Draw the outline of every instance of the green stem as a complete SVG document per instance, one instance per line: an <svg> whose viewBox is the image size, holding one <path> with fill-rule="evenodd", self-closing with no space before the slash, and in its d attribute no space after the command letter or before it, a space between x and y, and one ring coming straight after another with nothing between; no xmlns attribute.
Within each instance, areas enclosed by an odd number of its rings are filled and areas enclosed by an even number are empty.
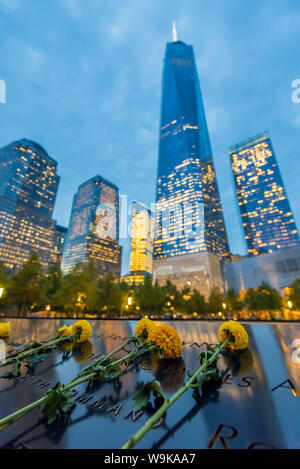
<svg viewBox="0 0 300 469"><path fill-rule="evenodd" d="M223 343L217 346L215 351L211 358L206 361L178 391L169 399L164 401L164 403L150 419L144 424L142 428L123 445L122 449L131 449L150 431L153 426L165 413L169 409L190 387L194 383L197 376L205 370L209 366L218 358L220 352L227 346L228 340L225 340Z"/></svg>
<svg viewBox="0 0 300 469"><path fill-rule="evenodd" d="M19 410L0 420L0 432L19 419L35 408L40 406L45 402L47 397L45 396L40 399ZM70 381L64 385L62 387L64 391L74 388L83 383L91 380L98 375L98 371L94 371L88 374L85 373L83 377L78 375ZM135 357L137 352L135 349L127 355L107 365L108 367L112 365L120 365ZM122 350L125 345L128 345L129 341L133 341L130 337L124 344L113 351L107 356L103 357L99 360L100 364L105 359L111 358L117 353ZM149 351L153 350L156 347L154 345L153 348L149 348Z"/></svg>
<svg viewBox="0 0 300 469"><path fill-rule="evenodd" d="M21 360L46 348L46 350L49 345L55 345L57 344L66 342L76 338L77 333L72 335L64 337L60 337L56 339L51 342L49 341L45 343L45 344L38 347L34 347L27 350L19 355L16 355L12 357L10 357L4 362L0 363L0 367L2 367L14 362L15 361Z"/></svg>
<svg viewBox="0 0 300 469"><path fill-rule="evenodd" d="M100 364L104 362L105 361L110 360L110 358L111 358L119 352L123 350L126 346L132 342L133 338L133 336L128 339L127 339L125 343L124 343L116 349L111 352L110 354L102 357L97 361L96 362L89 365L88 365L79 372L69 383L73 382L80 378L82 376L86 374L87 372L95 363Z"/></svg>
<svg viewBox="0 0 300 469"><path fill-rule="evenodd" d="M26 414L35 408L39 406L46 400L46 396L44 396L44 397L27 406L23 408L18 411L11 414L7 417L1 420L0 421L0 431L2 431L13 423L21 418Z"/></svg>

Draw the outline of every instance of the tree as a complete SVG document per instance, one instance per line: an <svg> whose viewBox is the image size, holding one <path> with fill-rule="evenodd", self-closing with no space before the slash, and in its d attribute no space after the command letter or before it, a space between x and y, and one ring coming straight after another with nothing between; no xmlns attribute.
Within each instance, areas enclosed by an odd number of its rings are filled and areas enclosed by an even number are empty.
<svg viewBox="0 0 300 469"><path fill-rule="evenodd" d="M291 291L288 297L289 300L293 303L293 307L298 310L300 310L300 279L296 279L290 286Z"/></svg>
<svg viewBox="0 0 300 469"><path fill-rule="evenodd" d="M249 289L245 296L245 303L250 311L266 311L270 312L282 310L282 298L276 289L273 288L264 282L263 284L256 289Z"/></svg>
<svg viewBox="0 0 300 469"><path fill-rule="evenodd" d="M57 309L61 309L68 312L76 312L80 311L93 312L97 310L98 301L97 286L98 276L93 263L83 264L78 263L68 274L63 277L56 279L59 284L59 288L52 296L52 305Z"/></svg>
<svg viewBox="0 0 300 469"><path fill-rule="evenodd" d="M222 310L223 296L219 288L218 287L214 287L211 292L208 303L208 309L210 313L216 313Z"/></svg>
<svg viewBox="0 0 300 469"><path fill-rule="evenodd" d="M192 295L191 295L190 299L185 302L185 307L184 307L187 314L191 314L191 315L195 313L200 314L205 314L207 311L207 305L204 296L200 294L200 292L196 290L194 290Z"/></svg>
<svg viewBox="0 0 300 469"><path fill-rule="evenodd" d="M244 301L245 305L249 308L248 309L255 312L260 310L259 298L258 294L256 290L252 288L251 288L247 290Z"/></svg>
<svg viewBox="0 0 300 469"><path fill-rule="evenodd" d="M9 274L7 270L3 264L1 262L0 264L0 287L1 289L0 306L5 306L7 297L7 291L10 280Z"/></svg>
<svg viewBox="0 0 300 469"><path fill-rule="evenodd" d="M46 296L45 279L43 267L39 260L38 254L34 253L18 272L13 276L9 285L7 293L8 300L13 303L18 305L20 314L29 310L30 307L39 307L46 304Z"/></svg>
<svg viewBox="0 0 300 469"><path fill-rule="evenodd" d="M113 275L109 274L104 277L100 278L97 283L97 300L98 310L103 311L107 311L113 314L119 315L124 307L128 295L127 291L128 291L127 285L117 283Z"/></svg>
<svg viewBox="0 0 300 469"><path fill-rule="evenodd" d="M61 270L60 267L54 266L52 267L51 267L46 276L46 278L45 282L47 302L55 309L56 309L56 307L61 305L57 305L57 293L62 287L63 279L63 275Z"/></svg>
<svg viewBox="0 0 300 469"><path fill-rule="evenodd" d="M144 313L151 313L162 314L166 301L166 293L163 288L159 286L158 281L153 286L151 278L146 278L144 285L139 285L135 291L134 295L136 304L139 306Z"/></svg>
<svg viewBox="0 0 300 469"><path fill-rule="evenodd" d="M239 295L237 295L234 289L230 289L227 293L226 297L226 301L227 305L229 311L234 313L242 310L243 306L243 302L240 300Z"/></svg>
<svg viewBox="0 0 300 469"><path fill-rule="evenodd" d="M183 311L185 306L184 303L183 294L188 292L189 290L187 289L183 292L178 291L177 287L170 280L169 279L165 285L161 287L162 291L165 295L165 300L168 308L174 308L174 310L179 311Z"/></svg>

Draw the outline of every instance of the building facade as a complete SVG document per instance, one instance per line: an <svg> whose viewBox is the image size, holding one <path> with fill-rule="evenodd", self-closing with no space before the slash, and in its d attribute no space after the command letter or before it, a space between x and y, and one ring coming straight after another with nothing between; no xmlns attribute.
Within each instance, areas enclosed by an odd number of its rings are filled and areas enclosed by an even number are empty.
<svg viewBox="0 0 300 469"><path fill-rule="evenodd" d="M251 288L257 288L264 282L268 284L279 291L291 285L295 280L300 278L300 246L278 250L256 256L252 256L233 262L224 264L224 281L226 290L234 289L237 293L242 292Z"/></svg>
<svg viewBox="0 0 300 469"><path fill-rule="evenodd" d="M96 268L97 272L104 275L111 272L118 280L120 276L121 260L121 248L119 245L119 190L115 185L98 175L84 183L80 187L74 197L67 238L65 246L62 264L62 269L64 273L68 273L78 264L82 264L92 262Z"/></svg>
<svg viewBox="0 0 300 469"><path fill-rule="evenodd" d="M151 211L145 206L139 203L133 203L132 212L131 237L131 246L130 265L131 273L152 276L153 270L153 254L152 221Z"/></svg>
<svg viewBox="0 0 300 469"><path fill-rule="evenodd" d="M130 273L122 278L121 280L127 283L131 286L139 285L144 283L146 277L152 277L153 271L153 238L152 211L143 204L133 201L131 209L131 242L130 265Z"/></svg>
<svg viewBox="0 0 300 469"><path fill-rule="evenodd" d="M262 253L299 245L299 236L295 221L284 186L274 151L269 134L265 132L257 136L232 147L229 150L237 197L245 238L250 256Z"/></svg>
<svg viewBox="0 0 300 469"><path fill-rule="evenodd" d="M54 233L53 251L51 255L50 262L50 267L61 267L62 260L68 229L65 227L55 224Z"/></svg>
<svg viewBox="0 0 300 469"><path fill-rule="evenodd" d="M217 287L222 293L223 289L223 283L220 259L214 254L207 251L197 253L197 255L191 254L180 256L172 257L165 259L155 260L154 281L157 280L160 285L165 285L169 279L179 290L189 288L191 292L195 289L201 292L207 301L213 288Z"/></svg>
<svg viewBox="0 0 300 469"><path fill-rule="evenodd" d="M178 40L175 31L172 43L167 44L163 73L161 119L156 201L156 214L154 252L154 269L172 257L193 255L200 262L201 258L200 253L207 252L214 254L220 259L229 259L229 250L222 209L203 103L193 50L192 46Z"/></svg>
<svg viewBox="0 0 300 469"><path fill-rule="evenodd" d="M22 139L0 149L0 262L13 271L20 268L34 252L38 253L41 262L47 270L53 247L55 222L53 221L52 216L60 178L57 174L57 164L38 143L26 139Z"/></svg>

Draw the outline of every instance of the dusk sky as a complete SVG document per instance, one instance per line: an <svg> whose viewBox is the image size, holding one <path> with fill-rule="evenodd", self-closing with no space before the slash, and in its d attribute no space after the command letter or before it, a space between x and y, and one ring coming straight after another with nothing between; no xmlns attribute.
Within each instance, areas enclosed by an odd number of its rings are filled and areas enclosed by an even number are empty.
<svg viewBox="0 0 300 469"><path fill-rule="evenodd" d="M234 192L228 147L264 131L269 131L298 227L300 223L299 195L300 105L292 102L292 82L300 77L300 0L187 0L0 0L0 79L5 80L7 88L7 104L0 104L0 147L23 137L37 141L58 163L58 173L61 179L54 215L59 224L68 226L73 196L81 183L98 174L115 183L129 201L137 200L150 206L155 200L162 70L166 42L172 41L172 21L176 20L179 38L194 47L231 251L243 254L245 249ZM128 242L121 240L124 245L123 273L128 270Z"/></svg>

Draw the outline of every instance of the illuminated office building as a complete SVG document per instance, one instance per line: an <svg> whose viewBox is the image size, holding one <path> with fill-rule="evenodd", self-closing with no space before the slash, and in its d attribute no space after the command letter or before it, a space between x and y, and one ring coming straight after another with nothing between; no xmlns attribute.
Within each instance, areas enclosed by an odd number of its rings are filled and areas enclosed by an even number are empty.
<svg viewBox="0 0 300 469"><path fill-rule="evenodd" d="M281 176L269 134L266 132L245 141L229 149L237 196L244 232L249 254L255 255L295 246L299 246L299 237L297 229Z"/></svg>
<svg viewBox="0 0 300 469"><path fill-rule="evenodd" d="M151 211L146 207L141 204L135 203L132 210L131 246L131 251L130 262L131 272L137 274L152 275L153 271L153 252L152 229L152 225Z"/></svg>
<svg viewBox="0 0 300 469"><path fill-rule="evenodd" d="M174 265L173 258L179 256L198 256L200 263L202 258L199 254L205 252L211 254L219 259L227 259L229 255L229 250L215 170L203 103L194 55L193 47L177 40L177 34L174 27L173 42L167 44L164 66L162 90L162 102L156 201L156 218L154 252L154 271L157 265L167 265L169 261ZM179 262L183 265L183 259Z"/></svg>
<svg viewBox="0 0 300 469"><path fill-rule="evenodd" d="M54 230L54 234L53 251L50 258L49 266L52 267L61 267L62 260L64 249L66 239L68 230L67 228L56 224Z"/></svg>
<svg viewBox="0 0 300 469"><path fill-rule="evenodd" d="M118 280L120 276L121 256L121 248L119 245L119 192L116 186L98 175L84 183L80 186L74 197L67 238L65 246L62 265L62 269L64 273L68 273L78 264L82 264L92 262L96 268L98 273L103 275L112 273Z"/></svg>
<svg viewBox="0 0 300 469"><path fill-rule="evenodd" d="M152 217L151 210L141 203L133 202L132 206L131 229L131 243L130 266L130 274L122 277L122 280L132 286L143 284L146 277L152 277L153 269L153 246L152 223Z"/></svg>
<svg viewBox="0 0 300 469"><path fill-rule="evenodd" d="M52 219L52 215L60 177L56 174L57 164L38 143L26 139L22 139L0 149L0 261L11 270L19 269L28 259L33 252L37 252L44 267L47 268L53 247L53 238L55 223Z"/></svg>
<svg viewBox="0 0 300 469"><path fill-rule="evenodd" d="M253 288L257 288L265 282L280 292L286 287L288 287L296 280L300 278L300 246L282 249L255 256L250 256L242 258L233 262L226 263L224 266L224 281L226 290L234 289L237 293Z"/></svg>

